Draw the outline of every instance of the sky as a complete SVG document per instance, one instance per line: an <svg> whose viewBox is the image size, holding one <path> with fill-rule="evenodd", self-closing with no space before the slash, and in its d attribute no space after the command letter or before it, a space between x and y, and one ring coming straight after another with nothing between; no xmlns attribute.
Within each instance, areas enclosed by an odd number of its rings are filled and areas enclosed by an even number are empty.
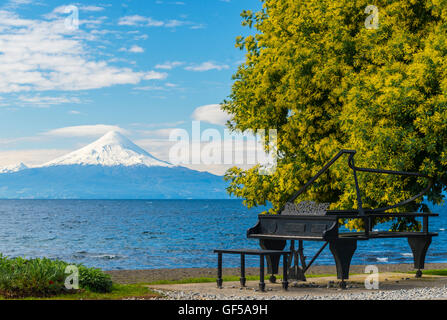
<svg viewBox="0 0 447 320"><path fill-rule="evenodd" d="M193 0L171 1L160 0L86 1L73 3L61 1L6 0L0 3L0 167L21 162L31 166L36 166L88 144L111 130L119 131L154 155L166 160L168 150L166 142L173 128L185 129L191 133L192 121L201 120L201 129L212 128L223 130L228 116L219 111L218 105L231 93L232 76L244 59L244 52L234 47L237 35L246 35L251 31L241 25L240 13L244 10L260 10L262 3L258 0Z"/></svg>

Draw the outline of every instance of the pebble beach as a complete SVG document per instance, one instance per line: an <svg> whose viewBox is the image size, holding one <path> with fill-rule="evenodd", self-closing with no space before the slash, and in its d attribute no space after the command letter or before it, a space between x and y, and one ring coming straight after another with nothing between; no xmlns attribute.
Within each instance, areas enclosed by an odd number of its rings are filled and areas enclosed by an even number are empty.
<svg viewBox="0 0 447 320"><path fill-rule="evenodd" d="M173 300L443 300L447 299L447 285L439 288L423 288L407 289L384 291L376 291L357 293L350 293L344 290L343 292L335 294L325 295L316 295L308 294L301 296L272 295L266 296L260 296L243 294L239 295L209 294L201 292L187 292L179 291L153 290L163 295L168 299Z"/></svg>

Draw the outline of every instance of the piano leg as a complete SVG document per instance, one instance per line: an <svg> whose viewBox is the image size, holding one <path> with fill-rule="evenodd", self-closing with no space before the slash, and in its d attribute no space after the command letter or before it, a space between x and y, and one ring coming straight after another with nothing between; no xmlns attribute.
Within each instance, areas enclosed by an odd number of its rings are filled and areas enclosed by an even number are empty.
<svg viewBox="0 0 447 320"><path fill-rule="evenodd" d="M288 275L289 279L293 279L299 281L306 281L305 272L306 266L304 253L303 242L301 239L299 242L299 248L295 251L295 241L291 240L290 250L291 254L288 260ZM301 268L299 265L301 262Z"/></svg>
<svg viewBox="0 0 447 320"><path fill-rule="evenodd" d="M264 255L260 255L260 278L259 287L260 291L264 292L265 290L264 273Z"/></svg>
<svg viewBox="0 0 447 320"><path fill-rule="evenodd" d="M245 254L241 254L241 272L240 283L242 287L245 287L246 285L245 265Z"/></svg>
<svg viewBox="0 0 447 320"><path fill-rule="evenodd" d="M287 290L288 288L288 256L289 255L285 254L283 256L283 275L282 286L284 290Z"/></svg>
<svg viewBox="0 0 447 320"><path fill-rule="evenodd" d="M337 278L341 280L341 287L344 288L346 287L345 279L349 279L349 274L350 264L354 253L357 247L357 240L349 239L337 239L329 242L330 250L333 255L336 264L337 274Z"/></svg>
<svg viewBox="0 0 447 320"><path fill-rule="evenodd" d="M223 282L222 273L222 253L219 252L218 255L218 271L217 282L217 286L218 288L222 289Z"/></svg>
<svg viewBox="0 0 447 320"><path fill-rule="evenodd" d="M290 279L296 279L297 271L298 267L297 256L297 252L295 249L295 240L291 240L290 247L290 251L291 253L289 258L288 259L288 275Z"/></svg>
<svg viewBox="0 0 447 320"><path fill-rule="evenodd" d="M286 246L286 241L284 240L269 240L261 239L260 242L260 247L264 250L283 250ZM272 275L277 274L279 269L279 264L281 257L277 255L273 256L266 255L267 265L267 272Z"/></svg>
<svg viewBox="0 0 447 320"><path fill-rule="evenodd" d="M297 267L296 268L296 280L301 281L307 281L307 280L305 276L306 264L305 260L306 258L304 255L304 250L303 241L299 239L299 247L296 253L295 258ZM298 258L299 256L299 261L301 265L301 267L298 266Z"/></svg>
<svg viewBox="0 0 447 320"><path fill-rule="evenodd" d="M413 253L414 263L414 269L418 269L416 273L416 278L418 278L422 277L422 273L421 269L424 269L425 259L426 254L430 244L432 240L432 236L428 236L426 237L410 237L408 238L408 242L410 246Z"/></svg>

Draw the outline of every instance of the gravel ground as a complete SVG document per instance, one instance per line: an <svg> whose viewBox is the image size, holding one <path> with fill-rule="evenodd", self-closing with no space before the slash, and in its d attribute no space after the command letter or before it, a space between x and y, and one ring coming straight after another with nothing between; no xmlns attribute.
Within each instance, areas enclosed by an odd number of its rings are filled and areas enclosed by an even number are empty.
<svg viewBox="0 0 447 320"><path fill-rule="evenodd" d="M251 288L239 289L237 281L233 285L229 282L224 290L218 290L214 283L203 284L155 285L150 285L152 290L164 295L165 299L176 300L440 300L447 300L447 277L434 278L426 275L421 279L417 280L407 274L397 274L396 271L405 272L414 270L411 264L386 264L378 265L381 276L380 290L366 290L363 286L355 285L352 281L348 290L344 290L326 287L327 281L337 279L310 278L309 281L322 282L323 286L308 287L304 284L300 284L297 288L292 288L287 293L272 285L267 286L268 293L262 293L256 290L257 282L251 283ZM123 283L148 283L159 280L177 280L198 277L215 277L216 268L183 268L181 269L129 270L108 271L114 282ZM313 266L308 274L335 274L335 266ZM351 266L351 277L354 282L356 275L364 274L365 266ZM447 264L426 264L426 270L435 269L447 269ZM226 268L223 275L239 275L239 268ZM247 275L257 275L259 271L257 268L247 268Z"/></svg>
<svg viewBox="0 0 447 320"><path fill-rule="evenodd" d="M263 297L252 295L233 295L207 294L197 292L167 291L168 290L153 290L167 297L165 299L174 300L443 300L447 299L447 286L442 287L436 287L395 290L383 291L381 290L357 293L352 293L344 292L327 295L286 296L276 295Z"/></svg>

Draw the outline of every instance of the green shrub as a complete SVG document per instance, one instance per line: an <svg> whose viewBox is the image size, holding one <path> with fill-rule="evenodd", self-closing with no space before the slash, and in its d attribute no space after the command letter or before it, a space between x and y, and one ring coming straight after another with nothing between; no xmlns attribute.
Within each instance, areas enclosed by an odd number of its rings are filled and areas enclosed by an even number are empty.
<svg viewBox="0 0 447 320"><path fill-rule="evenodd" d="M68 275L65 270L69 263L63 261L46 259L48 258L26 259L21 257L10 259L0 254L0 294L8 298L27 297L31 296L44 297L66 293L73 293L77 290L68 290L65 286L65 280ZM80 289L103 293L111 292L112 287L112 282L110 276L105 274L100 269L88 268L82 265L76 265L79 270L79 285Z"/></svg>
<svg viewBox="0 0 447 320"><path fill-rule="evenodd" d="M83 288L95 292L104 293L111 292L113 283L112 282L110 275L103 273L101 270L93 268L87 268L83 266L79 266L79 285Z"/></svg>

